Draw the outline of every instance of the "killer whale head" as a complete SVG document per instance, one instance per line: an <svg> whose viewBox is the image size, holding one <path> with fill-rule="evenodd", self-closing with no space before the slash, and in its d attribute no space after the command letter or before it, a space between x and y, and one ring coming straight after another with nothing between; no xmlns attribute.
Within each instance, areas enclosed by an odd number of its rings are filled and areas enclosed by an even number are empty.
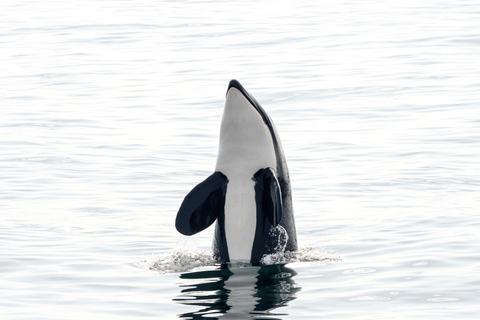
<svg viewBox="0 0 480 320"><path fill-rule="evenodd" d="M272 129L272 122L266 113L257 101L244 88L237 80L231 80L227 90L224 111L221 124L220 133L219 148L216 167L216 171L220 171L228 176L237 175L245 176L248 175L252 176L258 169L267 167L276 168L277 164L275 145L276 138Z"/></svg>

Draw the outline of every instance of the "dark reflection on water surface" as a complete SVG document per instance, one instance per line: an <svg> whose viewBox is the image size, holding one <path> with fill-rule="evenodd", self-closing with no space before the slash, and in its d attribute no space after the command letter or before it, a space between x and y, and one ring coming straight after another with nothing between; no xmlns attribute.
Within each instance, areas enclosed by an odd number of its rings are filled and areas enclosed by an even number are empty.
<svg viewBox="0 0 480 320"><path fill-rule="evenodd" d="M185 273L180 275L181 282L181 295L173 300L186 305L201 307L198 311L185 313L178 316L182 319L278 319L287 313L273 313L274 309L286 306L288 301L295 300L297 292L302 289L294 282L293 277L297 274L294 270L283 265L272 265L268 266L239 268L221 268L214 270Z"/></svg>

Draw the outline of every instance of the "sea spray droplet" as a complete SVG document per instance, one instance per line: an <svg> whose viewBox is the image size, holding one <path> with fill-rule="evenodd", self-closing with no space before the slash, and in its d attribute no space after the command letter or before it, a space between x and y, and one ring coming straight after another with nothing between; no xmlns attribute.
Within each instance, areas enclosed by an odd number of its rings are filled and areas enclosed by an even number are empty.
<svg viewBox="0 0 480 320"><path fill-rule="evenodd" d="M289 239L287 231L282 227L282 226L278 225L276 227L272 227L269 232L271 237L276 240L276 244L273 250L277 253L284 253L285 251L288 240Z"/></svg>

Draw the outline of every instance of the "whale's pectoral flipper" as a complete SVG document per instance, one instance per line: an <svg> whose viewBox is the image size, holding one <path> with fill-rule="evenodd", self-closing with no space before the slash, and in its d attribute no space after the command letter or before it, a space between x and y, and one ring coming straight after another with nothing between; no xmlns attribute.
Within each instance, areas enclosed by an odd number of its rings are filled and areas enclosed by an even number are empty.
<svg viewBox="0 0 480 320"><path fill-rule="evenodd" d="M255 181L255 191L257 204L261 204L261 209L273 227L276 227L282 219L283 211L281 191L275 171L271 168L265 168L257 171L254 176L253 180Z"/></svg>
<svg viewBox="0 0 480 320"><path fill-rule="evenodd" d="M216 220L219 215L224 213L225 202L225 198L228 180L225 175L217 171L190 191L185 198L177 214L175 226L177 230L184 235L193 235L207 228Z"/></svg>

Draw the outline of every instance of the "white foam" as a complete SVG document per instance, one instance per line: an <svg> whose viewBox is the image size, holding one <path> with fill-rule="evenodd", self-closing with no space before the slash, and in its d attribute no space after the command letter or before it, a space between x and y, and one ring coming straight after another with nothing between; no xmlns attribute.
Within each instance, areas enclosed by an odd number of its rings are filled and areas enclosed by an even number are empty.
<svg viewBox="0 0 480 320"><path fill-rule="evenodd" d="M171 273L188 271L198 267L213 266L215 262L212 251L199 249L189 249L181 248L179 249L175 249L164 254L151 256L138 262L137 265L142 268L160 272L161 273Z"/></svg>
<svg viewBox="0 0 480 320"><path fill-rule="evenodd" d="M324 250L311 247L305 247L307 248L302 248L298 251L294 252L279 252L272 254L264 255L260 261L262 265L284 264L294 262L337 262L342 261L341 257L337 254L328 252Z"/></svg>
<svg viewBox="0 0 480 320"><path fill-rule="evenodd" d="M137 266L147 270L151 270L162 273L172 273L189 271L195 268L212 266L216 266L212 251L195 248L178 248L163 254L155 254L136 263ZM341 257L336 254L328 252L324 250L311 247L307 247L295 252L280 252L273 254L265 255L261 260L261 265L266 265L283 264L297 262L337 262L342 261ZM247 262L240 261L231 265L231 267L241 268L251 265Z"/></svg>

